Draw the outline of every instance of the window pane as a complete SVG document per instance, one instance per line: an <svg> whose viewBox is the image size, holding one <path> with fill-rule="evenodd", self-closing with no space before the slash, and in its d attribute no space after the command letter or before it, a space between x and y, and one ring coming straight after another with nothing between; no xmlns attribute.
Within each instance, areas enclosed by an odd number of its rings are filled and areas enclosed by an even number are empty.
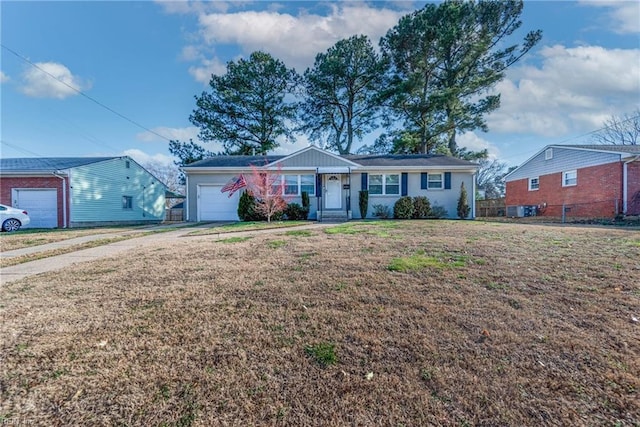
<svg viewBox="0 0 640 427"><path fill-rule="evenodd" d="M395 185L387 185L386 188L386 194L399 194L399 185L393 184Z"/></svg>
<svg viewBox="0 0 640 427"><path fill-rule="evenodd" d="M301 175L301 193L303 192L307 192L309 196L311 196L315 195L315 175Z"/></svg>
<svg viewBox="0 0 640 427"><path fill-rule="evenodd" d="M383 176L381 175L369 175L369 194L383 194L383 190L382 192L383 186Z"/></svg>
<svg viewBox="0 0 640 427"><path fill-rule="evenodd" d="M443 187L443 181L442 174L435 174L429 173L428 176L428 189L442 189Z"/></svg>
<svg viewBox="0 0 640 427"><path fill-rule="evenodd" d="M386 175L386 184L389 185L399 184L399 175Z"/></svg>
<svg viewBox="0 0 640 427"><path fill-rule="evenodd" d="M125 209L132 209L132 197L130 196L123 196L122 199L122 208Z"/></svg>
<svg viewBox="0 0 640 427"><path fill-rule="evenodd" d="M569 172L565 172L564 175L564 184L565 186L572 185L576 185L577 183L577 172L575 171L571 171Z"/></svg>
<svg viewBox="0 0 640 427"><path fill-rule="evenodd" d="M298 193L298 175L286 175L284 176L285 182L285 194L290 195L297 195Z"/></svg>

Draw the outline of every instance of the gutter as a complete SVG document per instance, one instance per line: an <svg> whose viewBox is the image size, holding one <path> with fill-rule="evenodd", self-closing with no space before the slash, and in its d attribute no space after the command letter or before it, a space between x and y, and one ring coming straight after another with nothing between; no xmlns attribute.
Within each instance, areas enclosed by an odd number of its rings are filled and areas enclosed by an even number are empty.
<svg viewBox="0 0 640 427"><path fill-rule="evenodd" d="M59 176L57 171L52 172L52 174L57 177L61 179L62 179L63 199L63 228L67 228L68 224L67 223L67 203L66 190L67 186L66 177L60 175Z"/></svg>

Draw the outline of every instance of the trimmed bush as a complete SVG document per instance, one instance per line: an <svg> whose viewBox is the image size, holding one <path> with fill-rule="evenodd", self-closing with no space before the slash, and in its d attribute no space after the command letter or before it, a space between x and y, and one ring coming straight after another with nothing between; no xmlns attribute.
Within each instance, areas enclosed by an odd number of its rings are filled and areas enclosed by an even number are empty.
<svg viewBox="0 0 640 427"><path fill-rule="evenodd" d="M411 219L414 214L414 206L412 198L408 196L403 196L396 201L393 208L394 218L399 219Z"/></svg>
<svg viewBox="0 0 640 427"><path fill-rule="evenodd" d="M431 207L431 212L429 218L444 218L448 217L448 211L442 206L435 204Z"/></svg>
<svg viewBox="0 0 640 427"><path fill-rule="evenodd" d="M413 198L413 208L414 206L413 218L417 219L421 219L428 218L431 214L431 207L430 202L428 198L424 196L418 196Z"/></svg>
<svg viewBox="0 0 640 427"><path fill-rule="evenodd" d="M363 191L359 191L359 207L362 220L363 219L365 219L367 215L368 211L368 201L369 195L368 190L361 190Z"/></svg>
<svg viewBox="0 0 640 427"><path fill-rule="evenodd" d="M306 220L310 211L310 201L308 192L304 191L301 194L302 203L302 207L306 210L306 214L304 218L302 219Z"/></svg>
<svg viewBox="0 0 640 427"><path fill-rule="evenodd" d="M375 204L377 205L373 205L373 216L377 218L384 219L388 219L390 216L389 207L385 205L379 204Z"/></svg>
<svg viewBox="0 0 640 427"><path fill-rule="evenodd" d="M306 220L309 212L308 209L302 206L297 203L289 203L285 209L284 214L288 220Z"/></svg>
<svg viewBox="0 0 640 427"><path fill-rule="evenodd" d="M255 208L256 203L255 199L252 194L248 191L244 191L240 197L239 202L237 213L241 221L255 221L260 220Z"/></svg>
<svg viewBox="0 0 640 427"><path fill-rule="evenodd" d="M460 219L466 219L469 215L471 209L468 203L467 198L468 198L466 189L463 181L460 188L460 196L458 200L457 209L457 214Z"/></svg>

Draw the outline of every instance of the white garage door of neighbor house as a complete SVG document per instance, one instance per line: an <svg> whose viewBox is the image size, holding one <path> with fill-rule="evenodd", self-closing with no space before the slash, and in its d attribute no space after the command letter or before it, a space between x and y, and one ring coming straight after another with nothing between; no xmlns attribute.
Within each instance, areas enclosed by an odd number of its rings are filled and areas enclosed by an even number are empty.
<svg viewBox="0 0 640 427"><path fill-rule="evenodd" d="M235 192L230 198L227 193L221 193L222 185L204 185L199 187L198 210L198 221L216 221L229 220L238 221L237 211L240 191Z"/></svg>
<svg viewBox="0 0 640 427"><path fill-rule="evenodd" d="M57 193L57 189L12 189L12 193L13 207L19 208L27 211L31 221L25 228L54 228L58 226Z"/></svg>

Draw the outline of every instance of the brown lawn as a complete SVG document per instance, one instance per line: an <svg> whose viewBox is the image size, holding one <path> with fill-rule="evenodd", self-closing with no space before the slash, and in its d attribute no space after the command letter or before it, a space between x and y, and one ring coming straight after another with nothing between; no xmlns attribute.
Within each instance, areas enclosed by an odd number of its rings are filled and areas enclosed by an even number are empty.
<svg viewBox="0 0 640 427"><path fill-rule="evenodd" d="M174 425L178 426L245 425L487 425L639 425L640 413L640 233L630 230L444 221L355 223L306 232L281 230L247 239L211 236L185 237L166 247L150 247L132 256L107 259L0 287L0 423L30 423L34 425Z"/></svg>

